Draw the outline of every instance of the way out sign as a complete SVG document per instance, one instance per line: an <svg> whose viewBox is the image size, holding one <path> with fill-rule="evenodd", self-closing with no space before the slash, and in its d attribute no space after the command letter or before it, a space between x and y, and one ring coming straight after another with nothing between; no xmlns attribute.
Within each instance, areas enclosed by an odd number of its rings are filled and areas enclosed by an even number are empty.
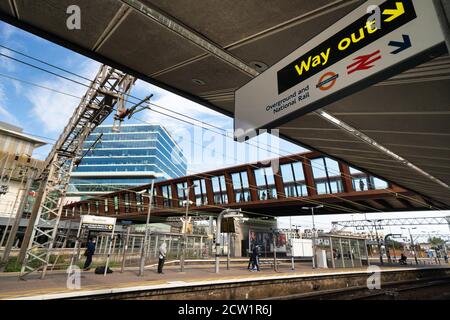
<svg viewBox="0 0 450 320"><path fill-rule="evenodd" d="M371 0L362 5L235 92L235 136L239 141L254 135L254 129L271 129L306 113L315 110L371 85L428 60L431 54L436 55L446 53L445 38L438 16L438 9L432 0Z"/></svg>

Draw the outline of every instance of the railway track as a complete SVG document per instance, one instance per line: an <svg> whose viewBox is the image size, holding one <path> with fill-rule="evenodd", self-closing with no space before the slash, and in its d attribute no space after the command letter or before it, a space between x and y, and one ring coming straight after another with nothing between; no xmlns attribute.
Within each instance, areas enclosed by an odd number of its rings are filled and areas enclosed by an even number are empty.
<svg viewBox="0 0 450 320"><path fill-rule="evenodd" d="M281 297L271 298L267 300L403 300L410 299L443 300L450 300L450 277L439 279L422 279L410 281L393 282L382 284L381 289L375 290L370 290L365 286L361 286L319 291L289 295Z"/></svg>

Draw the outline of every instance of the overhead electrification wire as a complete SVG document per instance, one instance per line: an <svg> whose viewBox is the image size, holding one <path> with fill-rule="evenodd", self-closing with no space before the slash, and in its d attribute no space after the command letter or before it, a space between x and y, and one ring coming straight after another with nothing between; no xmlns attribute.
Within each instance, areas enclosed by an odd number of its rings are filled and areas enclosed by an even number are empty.
<svg viewBox="0 0 450 320"><path fill-rule="evenodd" d="M17 62L28 66L39 70L50 74L52 75L80 85L89 88L89 85L67 77L54 72L43 68L24 61L2 53L0 53L0 56L10 59Z"/></svg>
<svg viewBox="0 0 450 320"><path fill-rule="evenodd" d="M51 67L64 72L72 75L90 82L93 80L75 73L71 71L55 65L29 55L12 48L0 44L0 48L2 48L20 55L32 60L36 61L40 63Z"/></svg>
<svg viewBox="0 0 450 320"><path fill-rule="evenodd" d="M8 58L19 63L21 63L31 67L50 74L86 87L89 87L89 85L80 82L45 69L37 66L4 54L0 53L0 57L1 56ZM26 57L34 60L57 69L71 74L76 76L90 81L90 80L75 73L62 68L43 61L25 54L13 49L0 45L2 47L13 52L20 54ZM151 103L151 105L161 108L169 112L180 115L187 118L209 126L214 127L226 133L226 130L194 118L163 107L157 104ZM151 109L151 111L156 112L171 118L190 124L194 126L198 126L198 125L188 121ZM253 146L271 153L276 154L274 151L270 150L262 149L260 145L254 145L246 141L245 143L251 146ZM202 128L223 136L230 139L235 139L225 134L216 132L208 128L202 127ZM381 212L381 210L371 207L357 203L353 203L356 205L372 209ZM128 96L138 101L143 100L130 94L125 94ZM425 204L413 198L409 198L409 200L420 203L423 205ZM382 189L395 195L398 195L387 189ZM56 90L48 88L44 88L52 91L57 92ZM350 200L344 199L340 199L345 201L350 203ZM81 98L68 94L73 97L81 99ZM293 161L298 159L292 158ZM439 210L441 209L431 206ZM344 175L343 174L339 172L340 175ZM429 206L428 203L424 205ZM13 80L22 81L17 79ZM309 166L313 167L310 163ZM66 93L58 92L64 94ZM334 197L341 198L336 196ZM334 170L330 170L331 172Z"/></svg>
<svg viewBox="0 0 450 320"><path fill-rule="evenodd" d="M0 57L1 56L8 58L19 63L24 64L28 66L61 78L68 81L70 81L83 86L88 87L90 86L80 82L45 69L32 64L10 56L0 53ZM34 84L28 81L26 82L28 84L33 85L52 91L62 94L70 95L70 96L82 99L73 95L67 94L60 91L56 90L46 87ZM17 78L5 76L13 80L25 82L25 81ZM190 118L203 124L207 124L205 122L183 115L188 118ZM199 126L185 120L183 121L195 126ZM211 131L217 134L221 134L207 128L201 127ZM346 211L350 210L345 207L341 207ZM67 71L65 70L58 67L59 70ZM131 97L135 99L140 99L129 95ZM341 206L332 205L336 208ZM53 66L53 65L46 63L46 65ZM228 137L227 135L222 134L223 136ZM324 204L324 205L332 207L330 205ZM164 107L158 106L159 107L165 109ZM174 119L176 117L170 116ZM172 111L167 109L168 112ZM160 112L162 114L169 116L165 114ZM223 129L218 128L222 131ZM152 110L156 112L158 111ZM179 120L181 119L176 118ZM70 73L73 74L75 73Z"/></svg>
<svg viewBox="0 0 450 320"><path fill-rule="evenodd" d="M77 99L82 99L82 97L74 95L69 93L63 92L59 90L41 85L25 80L15 77L1 73L0 72L0 77L3 77L11 80L20 82L43 89L67 96Z"/></svg>

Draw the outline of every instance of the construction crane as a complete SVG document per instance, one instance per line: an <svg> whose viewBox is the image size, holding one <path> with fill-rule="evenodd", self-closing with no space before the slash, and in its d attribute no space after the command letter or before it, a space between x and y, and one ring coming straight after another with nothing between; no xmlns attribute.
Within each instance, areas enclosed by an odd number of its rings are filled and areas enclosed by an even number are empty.
<svg viewBox="0 0 450 320"><path fill-rule="evenodd" d="M58 228L72 169L82 156L83 145L89 134L115 110L124 110L126 102L136 78L103 64L92 82L59 138L46 159L42 170L38 172L36 180L40 183L36 198L22 244L18 260L22 265L20 276L21 278L35 271L41 271L41 278L44 278L49 264L50 257L58 232Z"/></svg>

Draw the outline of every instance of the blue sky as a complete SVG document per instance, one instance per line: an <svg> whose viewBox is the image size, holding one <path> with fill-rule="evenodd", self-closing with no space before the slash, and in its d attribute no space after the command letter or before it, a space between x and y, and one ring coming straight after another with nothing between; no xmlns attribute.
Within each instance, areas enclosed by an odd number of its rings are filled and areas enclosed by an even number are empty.
<svg viewBox="0 0 450 320"><path fill-rule="evenodd" d="M231 140L210 131L201 130L193 126L151 111L144 111L136 117L140 120L132 120L127 123L155 122L164 124L183 148L189 160L188 167L191 173L252 161L274 157L291 153L301 152L305 149L285 141L264 135L261 139L265 145L280 146L280 150L274 149L268 152L248 147L247 153L236 151L232 153L223 151L227 142L228 148L241 149L246 145L233 143L230 147ZM80 99L66 96L5 78L0 75L0 120L20 126L28 133L56 140L68 119L78 104ZM94 77L100 65L99 63L76 53L4 23L0 21L0 44L55 65L72 71L90 79ZM153 92L153 102L166 108L189 116L220 128L231 130L234 121L230 118L159 88L138 80L132 92L133 96L144 97ZM82 86L21 64L4 57L0 57L0 73L51 88L80 97L84 94L86 88ZM87 84L86 80L80 79L23 57L4 48L0 48L0 53L38 65ZM50 145L36 150L34 157L44 158L49 151ZM213 157L216 161L202 161L198 156L198 151L203 149L209 160ZM223 148L217 148L218 140L223 144ZM167 112L155 107L157 111ZM214 128L208 127L215 131L222 132ZM111 118L105 123L112 123ZM211 155L213 148L217 150ZM250 144L256 144L256 140Z"/></svg>
<svg viewBox="0 0 450 320"><path fill-rule="evenodd" d="M0 120L22 127L26 133L43 137L50 143L57 139L80 100L6 78L13 77L81 97L87 89L84 87L18 63L4 57L0 56ZM127 123L139 123L146 122L163 124L180 144L187 155L189 173L193 174L216 168L231 166L237 164L305 151L305 149L282 140L264 135L259 138L266 150L268 144L273 148L268 152L248 145L232 143L220 135L212 133L150 111L145 111L138 115L140 120L133 120ZM90 59L2 22L0 22L0 44L74 72L92 80L101 64ZM231 130L234 121L228 117L139 80L131 93L142 98L153 92L153 102L164 107L187 115L226 130ZM369 218L377 218L391 216L434 216L449 215L449 211L434 212L373 214ZM350 220L352 215L342 215L338 216L323 216L316 219L318 227L328 228L332 220ZM293 219L293 223L308 229L311 225L309 217L298 217ZM35 151L34 156L41 159L45 158L51 148L50 144ZM0 47L0 53L35 64L37 63ZM421 227L422 230L437 230L448 234L448 226L439 227ZM280 219L281 226L289 227L289 219ZM228 143L222 148L217 148L217 145ZM401 232L395 228L392 228L394 232ZM49 66L40 65L48 70ZM60 70L51 70L62 74ZM84 81L70 76L78 81ZM112 123L110 118L106 123ZM257 144L258 140L251 143ZM154 110L164 111L158 108Z"/></svg>

